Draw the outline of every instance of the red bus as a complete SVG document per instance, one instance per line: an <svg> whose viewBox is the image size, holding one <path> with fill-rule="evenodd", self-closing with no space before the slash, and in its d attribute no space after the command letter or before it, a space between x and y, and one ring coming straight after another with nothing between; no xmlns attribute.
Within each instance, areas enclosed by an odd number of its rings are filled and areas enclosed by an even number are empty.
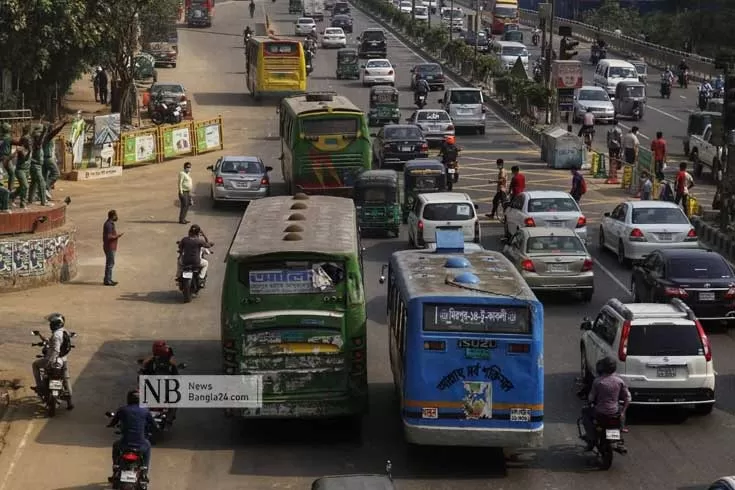
<svg viewBox="0 0 735 490"><path fill-rule="evenodd" d="M491 32L495 35L504 33L506 24L517 24L519 21L518 0L495 0L490 3L492 7L490 12L491 16Z"/></svg>

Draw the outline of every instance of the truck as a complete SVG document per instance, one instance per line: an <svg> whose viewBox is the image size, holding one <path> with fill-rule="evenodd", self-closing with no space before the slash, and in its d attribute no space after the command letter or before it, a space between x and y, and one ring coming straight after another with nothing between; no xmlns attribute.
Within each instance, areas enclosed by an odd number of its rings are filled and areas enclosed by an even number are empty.
<svg viewBox="0 0 735 490"><path fill-rule="evenodd" d="M697 178L702 175L704 167L708 167L712 174L713 178L717 181L722 177L722 163L725 159L721 138L713 128L712 123L706 125L701 134L690 134L689 139L689 158L694 164L694 174Z"/></svg>
<svg viewBox="0 0 735 490"><path fill-rule="evenodd" d="M464 28L464 13L462 9L458 7L456 7L453 9L449 7L443 7L440 11L441 20L443 25L447 27L451 27L452 31L462 31Z"/></svg>
<svg viewBox="0 0 735 490"><path fill-rule="evenodd" d="M214 16L214 10L215 0L185 0L185 13L187 26L192 27L196 26L211 27L212 25L212 20Z"/></svg>
<svg viewBox="0 0 735 490"><path fill-rule="evenodd" d="M308 17L312 18L316 21L323 21L325 16L325 9L324 0L304 0L304 4L303 17Z"/></svg>

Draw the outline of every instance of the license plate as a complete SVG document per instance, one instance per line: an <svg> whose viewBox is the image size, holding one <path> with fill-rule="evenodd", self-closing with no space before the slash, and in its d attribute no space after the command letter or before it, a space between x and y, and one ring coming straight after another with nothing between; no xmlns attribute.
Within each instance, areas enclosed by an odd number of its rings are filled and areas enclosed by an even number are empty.
<svg viewBox="0 0 735 490"><path fill-rule="evenodd" d="M531 422L531 416L530 409L520 408L511 408L510 419L511 422Z"/></svg>
<svg viewBox="0 0 735 490"><path fill-rule="evenodd" d="M664 241L670 241L674 238L673 237L671 233L659 233L658 236L659 240Z"/></svg>
<svg viewBox="0 0 735 490"><path fill-rule="evenodd" d="M187 271L182 273L182 277L185 279L192 279L193 277L193 272Z"/></svg>
<svg viewBox="0 0 735 490"><path fill-rule="evenodd" d="M409 152L413 151L413 148L409 146L402 146L401 149L402 152Z"/></svg>
<svg viewBox="0 0 735 490"><path fill-rule="evenodd" d="M137 481L137 473L134 471L122 471L120 477L120 482L123 483L136 483Z"/></svg>
<svg viewBox="0 0 735 490"><path fill-rule="evenodd" d="M605 433L606 437L607 440L618 441L621 439L620 430L616 429L606 429Z"/></svg>
<svg viewBox="0 0 735 490"><path fill-rule="evenodd" d="M472 114L472 110L459 110L456 112L460 115L470 115Z"/></svg>
<svg viewBox="0 0 735 490"><path fill-rule="evenodd" d="M701 292L703 293L699 293L699 300L702 301L714 301L715 299L715 293L713 292Z"/></svg>
<svg viewBox="0 0 735 490"><path fill-rule="evenodd" d="M456 170L451 168L449 170L448 168L448 173L451 174L455 174L456 172Z"/></svg>
<svg viewBox="0 0 735 490"><path fill-rule="evenodd" d="M56 390L60 390L64 387L61 380L52 380L50 381L49 382L49 389Z"/></svg>
<svg viewBox="0 0 735 490"><path fill-rule="evenodd" d="M248 182L236 182L235 185L235 187L243 189L246 189L250 187L250 183Z"/></svg>
<svg viewBox="0 0 735 490"><path fill-rule="evenodd" d="M58 397L59 394L59 390L51 390L51 395L54 397Z"/></svg>
<svg viewBox="0 0 735 490"><path fill-rule="evenodd" d="M563 264L550 264L549 268L551 272L568 272L568 268L567 265Z"/></svg>
<svg viewBox="0 0 735 490"><path fill-rule="evenodd" d="M438 419L438 409L436 408L431 407L429 408L422 408L422 418L431 419Z"/></svg>
<svg viewBox="0 0 735 490"><path fill-rule="evenodd" d="M551 221L547 223L549 223L549 226L554 227L564 227L564 224L566 224L562 221Z"/></svg>
<svg viewBox="0 0 735 490"><path fill-rule="evenodd" d="M657 377L664 378L671 378L676 377L676 368L674 367L658 367L657 370Z"/></svg>

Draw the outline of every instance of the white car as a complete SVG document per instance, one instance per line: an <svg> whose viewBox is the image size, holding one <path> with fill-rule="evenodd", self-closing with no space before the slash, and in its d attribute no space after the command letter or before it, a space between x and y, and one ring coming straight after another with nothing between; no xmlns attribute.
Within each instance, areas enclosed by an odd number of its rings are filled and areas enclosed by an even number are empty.
<svg viewBox="0 0 735 490"><path fill-rule="evenodd" d="M307 35L311 33L316 30L316 24L313 18L306 17L302 17L297 20L295 24L295 35Z"/></svg>
<svg viewBox="0 0 735 490"><path fill-rule="evenodd" d="M698 238L693 227L681 208L675 204L668 201L627 201L618 205L612 212L604 213L599 230L599 245L601 250L608 249L616 253L620 264L626 265L633 261L641 260L654 250L668 248L699 248Z"/></svg>
<svg viewBox="0 0 735 490"><path fill-rule="evenodd" d="M416 6L413 13L415 21L419 21L428 22L429 18L429 8L426 6Z"/></svg>
<svg viewBox="0 0 735 490"><path fill-rule="evenodd" d="M410 248L423 248L436 240L436 233L438 229L455 229L463 232L465 242L480 243L480 228L475 205L467 194L458 192L437 192L433 193L419 194L408 216L408 240Z"/></svg>
<svg viewBox="0 0 735 490"><path fill-rule="evenodd" d="M505 211L504 224L506 237L509 238L523 227L561 227L573 229L583 242L588 243L587 221L578 204L569 193L559 191L525 191L516 196Z"/></svg>
<svg viewBox="0 0 735 490"><path fill-rule="evenodd" d="M581 376L588 387L593 381L597 361L605 357L617 360L617 374L624 380L630 391L633 405L646 405L691 406L698 413L707 414L712 411L715 401L715 373L710 342L701 324L692 311L681 299L675 298L669 303L641 303L625 304L617 299L609 299L594 320L585 318L581 326L582 332L580 342Z"/></svg>
<svg viewBox="0 0 735 490"><path fill-rule="evenodd" d="M403 13L407 13L409 14L411 13L413 9L413 5L411 1L408 1L404 0L400 2L399 10Z"/></svg>
<svg viewBox="0 0 735 490"><path fill-rule="evenodd" d="M322 48L345 48L347 45L347 39L345 34L342 28L329 27L325 29L322 39Z"/></svg>
<svg viewBox="0 0 735 490"><path fill-rule="evenodd" d="M422 109L414 112L406 121L419 126L428 143L434 145L438 145L442 143L446 136L455 136L455 127L450 117L446 111L439 109Z"/></svg>
<svg viewBox="0 0 735 490"><path fill-rule="evenodd" d="M395 83L395 68L388 59L371 59L364 65L362 65L363 73L363 86L368 86L380 84L388 84L394 87Z"/></svg>

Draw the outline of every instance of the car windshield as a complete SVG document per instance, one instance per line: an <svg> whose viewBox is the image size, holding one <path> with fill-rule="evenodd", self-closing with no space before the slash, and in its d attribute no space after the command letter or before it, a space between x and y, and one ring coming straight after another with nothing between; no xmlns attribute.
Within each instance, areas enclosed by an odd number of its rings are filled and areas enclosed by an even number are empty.
<svg viewBox="0 0 735 490"><path fill-rule="evenodd" d="M424 112L419 112L417 115L417 120L421 122L439 122L441 121L446 122L450 121L450 118L446 112L442 111L428 111Z"/></svg>
<svg viewBox="0 0 735 490"><path fill-rule="evenodd" d="M530 199L528 205L528 212L531 213L556 212L571 212L580 211L575 201L570 197L556 197L554 198L538 198Z"/></svg>
<svg viewBox="0 0 735 490"><path fill-rule="evenodd" d="M668 323L657 323L650 325L635 325L631 326L627 347L627 356L687 356L704 355L702 343L696 325L692 324L679 325Z"/></svg>
<svg viewBox="0 0 735 490"><path fill-rule="evenodd" d="M382 31L365 31L362 36L361 39L367 41L380 41L384 40L384 35Z"/></svg>
<svg viewBox="0 0 735 490"><path fill-rule="evenodd" d="M435 64L431 64L427 65L418 65L414 72L422 74L437 74L442 72L441 67Z"/></svg>
<svg viewBox="0 0 735 490"><path fill-rule="evenodd" d="M227 160L222 163L219 170L221 173L232 174L243 174L241 173L250 174L263 174L263 168L260 162L252 161L243 161Z"/></svg>
<svg viewBox="0 0 735 490"><path fill-rule="evenodd" d="M343 34L343 33L342 29L338 28L329 28L325 30L325 34L328 35L339 35Z"/></svg>
<svg viewBox="0 0 735 490"><path fill-rule="evenodd" d="M637 78L638 76L637 72L634 68L630 67L609 67L609 78Z"/></svg>
<svg viewBox="0 0 735 490"><path fill-rule="evenodd" d="M596 101L609 101L609 97L604 90L581 90L578 97L579 100Z"/></svg>
<svg viewBox="0 0 735 490"><path fill-rule="evenodd" d="M525 47L517 46L503 46L501 54L503 56L528 56L528 52Z"/></svg>
<svg viewBox="0 0 735 490"><path fill-rule="evenodd" d="M449 221L470 220L474 218L474 209L471 203L430 203L425 206L423 212L423 219L430 221Z"/></svg>
<svg viewBox="0 0 735 490"><path fill-rule="evenodd" d="M457 104L478 104L482 103L481 91L477 90L451 90L450 103Z"/></svg>
<svg viewBox="0 0 735 490"><path fill-rule="evenodd" d="M384 135L385 139L394 140L404 139L407 140L419 140L423 139L422 134L419 128L415 127L401 127L399 128L386 128L384 131Z"/></svg>
<svg viewBox="0 0 735 490"><path fill-rule="evenodd" d="M176 94L183 93L183 87L179 85L171 84L156 84L151 87L151 92L156 93L169 93Z"/></svg>
<svg viewBox="0 0 735 490"><path fill-rule="evenodd" d="M334 21L345 22L349 22L351 18L345 15L339 15L334 18Z"/></svg>
<svg viewBox="0 0 735 490"><path fill-rule="evenodd" d="M315 23L313 19L309 18L300 18L298 21L299 24L313 24Z"/></svg>
<svg viewBox="0 0 735 490"><path fill-rule="evenodd" d="M455 10L451 12L451 17L455 19L463 19L464 17L464 15L462 11L460 10Z"/></svg>
<svg viewBox="0 0 735 490"><path fill-rule="evenodd" d="M587 253L580 239L575 236L540 236L538 237L530 237L527 242L527 252L534 254L574 254Z"/></svg>
<svg viewBox="0 0 735 490"><path fill-rule="evenodd" d="M416 14L418 14L423 15L428 13L428 7L421 6L417 6L414 10Z"/></svg>
<svg viewBox="0 0 735 490"><path fill-rule="evenodd" d="M689 223L689 220L680 208L669 207L665 208L655 208L634 208L632 211L632 224L685 224Z"/></svg>
<svg viewBox="0 0 735 490"><path fill-rule="evenodd" d="M667 267L668 271L668 276L677 278L688 279L727 279L732 277L732 271L722 258L718 257L708 257L706 258L676 258L670 259Z"/></svg>
<svg viewBox="0 0 735 490"><path fill-rule="evenodd" d="M388 61L384 60L372 60L367 63L367 68L374 68L378 67L385 68L389 68L392 66L391 65Z"/></svg>
<svg viewBox="0 0 735 490"><path fill-rule="evenodd" d="M405 2L401 2L400 6L405 8L406 7L410 8L412 7L412 3L407 1L403 1Z"/></svg>
<svg viewBox="0 0 735 490"><path fill-rule="evenodd" d="M496 6L494 10L494 14L499 17L510 18L514 18L517 13L517 9L513 7L508 7Z"/></svg>

